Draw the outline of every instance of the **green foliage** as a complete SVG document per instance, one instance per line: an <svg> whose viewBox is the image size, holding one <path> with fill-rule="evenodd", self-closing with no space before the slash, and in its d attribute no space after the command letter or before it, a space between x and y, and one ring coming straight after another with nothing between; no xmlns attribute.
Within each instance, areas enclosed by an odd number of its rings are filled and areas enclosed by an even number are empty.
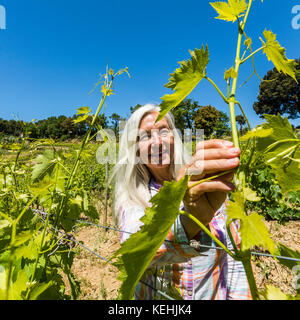
<svg viewBox="0 0 300 320"><path fill-rule="evenodd" d="M228 0L228 3L224 2L218 2L210 3L211 6L216 10L219 15L216 19L220 19L222 20L234 22L239 18L245 15L244 14L244 13L247 8L247 4L245 0Z"/></svg>
<svg viewBox="0 0 300 320"><path fill-rule="evenodd" d="M261 39L262 42L264 47L263 51L267 56L268 60L271 60L278 71L287 74L291 77L298 83L296 77L295 72L296 74L296 63L294 60L286 58L285 52L286 50L282 47L281 47L279 43L276 39L276 35L271 32L273 31L269 31L265 30L263 34L266 40L266 43L265 41Z"/></svg>
<svg viewBox="0 0 300 320"><path fill-rule="evenodd" d="M291 295L285 294L279 289L273 286L269 285L267 285L265 289L265 290L260 293L262 299L269 300L298 300L300 299L300 295L298 295L295 297Z"/></svg>
<svg viewBox="0 0 300 320"><path fill-rule="evenodd" d="M253 299L263 298L268 299L279 295L283 296L280 291L267 288L260 296L257 289L251 266L250 255L251 247L260 245L267 249L274 255L277 247L270 237L261 217L257 212L253 212L249 215L245 214L246 207L249 202L258 203L261 199L256 190L251 189L249 182L249 173L257 168L256 163L261 160L272 169L283 193L299 191L300 177L299 165L300 161L300 143L287 119L282 119L280 115L276 116L265 115L267 122L244 136L239 140L236 124L235 107L237 103L245 116L241 105L236 99L237 83L238 75L241 65L251 58L253 62L253 74L257 74L254 64L253 56L262 49L269 60L271 60L278 71L288 75L296 81L296 62L287 58L285 54L285 49L281 47L272 31L264 31L265 41L261 39L263 46L255 51L252 48L252 39L244 33L247 20L253 1L237 0L228 0L228 2L218 2L210 3L219 15L218 19L238 23L237 49L233 67L225 71L224 78L227 83L227 94L223 93L214 82L206 74L206 67L208 63L208 49L195 50L192 59L181 63L181 67L172 74L167 87L176 91L172 94L163 97L162 109L158 118L160 120L171 109L177 106L194 88L204 78L212 84L229 108L231 120L232 138L235 147L239 147L241 141L246 141L241 158L241 162L234 179L236 186L236 191L232 194L227 211L228 215L227 229L230 237L233 241L229 227L230 223L234 220L240 220L241 250L237 249L234 243L235 254L234 259L242 261L249 283L250 289ZM195 61L195 53L199 53L200 61L197 68ZM241 58L242 37L246 38L244 42L245 50ZM244 58L249 49L252 53ZM203 230L208 233L202 225L198 223ZM284 295L286 299L293 298Z"/></svg>
<svg viewBox="0 0 300 320"><path fill-rule="evenodd" d="M256 202L248 202L246 206L248 212L255 211L263 215L268 219L277 220L281 223L295 219L300 219L300 213L299 209L300 201L300 192L289 192L284 194L280 186L276 180L276 176L272 171L271 167L265 165L262 160L257 163L257 168L250 171L247 184L251 189L255 189L257 194L260 198L260 200Z"/></svg>
<svg viewBox="0 0 300 320"><path fill-rule="evenodd" d="M238 191L231 194L232 198L229 203L226 213L227 212L228 217L227 226L234 220L240 220L240 234L242 239L241 244L241 252L246 251L255 246L261 245L270 251L273 255L275 251L275 243L270 238L267 228L263 222L262 217L255 212L250 215L245 215L245 206L246 198L244 193Z"/></svg>
<svg viewBox="0 0 300 320"><path fill-rule="evenodd" d="M294 191L298 191L300 188L300 173L298 159L300 159L300 141L295 134L287 118L283 118L279 115L275 116L271 115L264 115L267 122L262 124L261 128L265 130L269 130L270 134L264 137L258 137L256 146L257 154L257 158L262 156L265 161L272 169L275 174L277 180L281 187L283 192Z"/></svg>
<svg viewBox="0 0 300 320"><path fill-rule="evenodd" d="M204 130L204 134L206 139L211 138L220 138L231 133L228 125L229 119L226 113L217 110L216 108L209 105L210 106L200 107L194 115L194 124L195 128Z"/></svg>
<svg viewBox="0 0 300 320"><path fill-rule="evenodd" d="M125 242L121 244L121 248L113 255L112 259L118 257L114 265L118 267L120 271L119 279L123 281L120 289L121 299L132 299L134 293L135 287L153 258L158 249L162 244L179 213L179 206L184 196L187 185L187 175L177 182L164 182L164 185L155 196L151 198L152 207L146 208L145 213L141 220L144 224L139 231L132 235ZM157 227L157 226L159 226L159 233Z"/></svg>
<svg viewBox="0 0 300 320"><path fill-rule="evenodd" d="M180 68L176 69L174 73L170 75L171 77L165 87L171 89L175 92L171 94L167 94L161 98L163 100L161 104L161 110L160 114L157 119L157 121L161 120L165 115L169 111L174 108L190 94L191 92L206 75L206 67L209 61L209 54L207 46L206 46L205 50L203 46L199 49L195 49L194 51L190 51L191 56L191 60L187 60L179 62Z"/></svg>
<svg viewBox="0 0 300 320"><path fill-rule="evenodd" d="M259 94L256 101L253 105L254 110L258 115L269 114L276 115L279 113L282 115L287 115L288 118L295 119L300 116L300 88L299 84L300 78L300 59L295 60L296 64L296 76L298 83L295 80L289 76L277 71L276 67L266 73L259 87Z"/></svg>
<svg viewBox="0 0 300 320"><path fill-rule="evenodd" d="M80 108L89 108L87 107L78 108L79 112L71 117L67 117L62 115L58 117L53 116L46 119L28 123L26 123L28 130L28 138L35 139L49 138L59 140L61 141L70 139L81 138L86 134L91 121L91 116L90 112L84 113L85 109ZM9 140L13 139L18 141L22 138L19 138L24 132L21 121L7 120L0 119L0 132L8 136L3 139ZM108 125L108 120L104 114L100 114L97 119L96 125L106 128ZM96 129L93 129L93 133L96 133ZM10 143L11 141L6 141Z"/></svg>
<svg viewBox="0 0 300 320"><path fill-rule="evenodd" d="M193 101L190 99L184 99L183 101L179 103L177 107L172 110L172 113L174 117L175 121L175 125L177 129L181 130L182 134L184 130L185 129L189 129L193 131L194 131L195 127L194 122L194 117L197 111L200 106L197 101Z"/></svg>
<svg viewBox="0 0 300 320"><path fill-rule="evenodd" d="M213 138L223 138L227 136L230 136L230 124L229 126L230 120L226 113L219 111L219 116L213 128Z"/></svg>
<svg viewBox="0 0 300 320"><path fill-rule="evenodd" d="M52 150L45 150L43 154L38 156L36 159L36 164L34 165L31 177L33 181L40 180L44 178L46 174L51 175L57 163L57 160L54 155L54 151Z"/></svg>
<svg viewBox="0 0 300 320"><path fill-rule="evenodd" d="M217 122L219 118L219 111L215 108L209 105L209 106L202 107L198 109L196 114L194 118L195 123L195 127L198 129L203 129L206 138L209 138L213 132L214 127Z"/></svg>
<svg viewBox="0 0 300 320"><path fill-rule="evenodd" d="M91 116L90 108L84 107L78 108L78 116L87 115L86 121L91 125L85 131L85 137L81 144L68 146L55 144L53 140L41 140L28 144L28 138L31 133L24 125L25 131L20 138L20 142L6 147L12 151L13 160L1 157L0 168L0 299L76 299L80 291L80 287L71 271L74 255L72 251L73 246L71 241L73 228L79 215L83 213L93 220L99 218L91 188L101 188L96 180L90 181L81 177L81 172L89 172L90 177L97 172L88 167L88 158L94 157L94 166L100 168L95 159L96 149L87 147L91 135L101 129L99 113L109 92L105 93L100 102L95 115ZM64 272L67 276L71 290L71 295L65 294L65 283L62 276ZM42 218L32 210L40 207L47 213L47 217ZM58 128L54 124L56 118L52 117L53 125L48 128L56 138ZM112 82L107 79L108 91L111 86ZM68 121L68 125L75 126L74 121ZM23 157L24 152L29 152L29 156ZM119 73L110 75L111 79ZM61 118L62 124L67 119Z"/></svg>

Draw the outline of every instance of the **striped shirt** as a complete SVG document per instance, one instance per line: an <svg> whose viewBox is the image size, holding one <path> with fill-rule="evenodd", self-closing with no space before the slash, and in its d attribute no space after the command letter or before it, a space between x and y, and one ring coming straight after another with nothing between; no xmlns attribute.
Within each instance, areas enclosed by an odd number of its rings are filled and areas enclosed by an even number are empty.
<svg viewBox="0 0 300 320"><path fill-rule="evenodd" d="M183 300L251 300L251 294L242 262L233 260L224 250L214 248L221 248L201 229L195 238L200 241L201 247L197 250L191 246L181 223L179 215L168 234L166 240L159 249L141 279L143 283L139 282L135 291L135 299L140 300L166 299L145 284L146 283L157 289L166 293L173 297L179 294ZM216 237L231 250L233 249L226 228L226 200L210 222L208 227L212 233ZM133 233L139 230L142 224L140 219L145 213L143 208L139 206L122 207L121 225L122 230ZM234 221L231 225L231 232L238 248L240 244L240 238L238 232L238 223ZM150 179L149 188L152 197L156 194L161 186ZM121 233L121 242L125 241L130 235L126 233ZM183 203L180 208L183 209Z"/></svg>

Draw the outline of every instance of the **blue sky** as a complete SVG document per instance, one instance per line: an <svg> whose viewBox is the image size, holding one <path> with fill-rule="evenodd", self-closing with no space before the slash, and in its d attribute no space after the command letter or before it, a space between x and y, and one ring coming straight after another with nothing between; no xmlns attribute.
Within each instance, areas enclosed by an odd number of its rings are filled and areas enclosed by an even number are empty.
<svg viewBox="0 0 300 320"><path fill-rule="evenodd" d="M178 66L178 61L190 58L189 49L193 50L207 44L210 52L210 60L207 70L209 76L225 91L224 71L233 65L236 47L236 24L215 19L216 13L207 0L191 0L187 1L169 0L136 1L132 0L112 0L108 1L96 0L25 0L0 0L0 4L6 8L6 30L0 30L0 118L11 119L16 115L21 119L27 121L62 115L70 116L76 113L76 108L82 106L90 106L94 111L101 96L99 90L89 95L100 74L104 73L107 63L115 70L128 67L132 78L130 79L124 74L115 81L115 94L107 101L105 113L108 116L115 112L126 118L130 113L129 107L150 102L160 104L160 97L172 91L163 86L168 82L169 76ZM260 38L265 28L276 33L279 43L286 48L288 59L300 58L300 29L294 30L291 23L293 18L292 9L295 5L300 5L300 0L265 0L263 5L260 0L255 0L248 21L246 31L253 40L253 49L261 46ZM262 122L252 108L258 94L259 82L258 77L252 77L248 83L238 90L237 97L243 106L252 126ZM227 112L227 106L208 82L203 81L189 97L204 106L210 104L222 111ZM261 52L255 59L258 73L263 77L273 66ZM239 85L243 83L252 72L252 63L245 63L240 71ZM299 119L292 123L300 124Z"/></svg>

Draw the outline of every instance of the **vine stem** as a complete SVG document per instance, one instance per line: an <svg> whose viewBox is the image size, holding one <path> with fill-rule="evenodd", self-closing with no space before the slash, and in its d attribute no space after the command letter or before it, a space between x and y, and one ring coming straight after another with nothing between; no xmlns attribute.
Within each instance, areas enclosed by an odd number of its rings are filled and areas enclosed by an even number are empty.
<svg viewBox="0 0 300 320"><path fill-rule="evenodd" d="M228 100L219 88L215 83L213 80L206 76L204 78L210 82L218 92L224 101L224 102L228 104L229 102Z"/></svg>
<svg viewBox="0 0 300 320"><path fill-rule="evenodd" d="M231 252L223 243L210 232L211 231L195 217L191 214L185 211L181 210L178 212L183 215L189 218L195 222L200 228L212 238L215 242L217 244L227 253L234 259L236 260L237 259L236 255Z"/></svg>
<svg viewBox="0 0 300 320"><path fill-rule="evenodd" d="M85 146L89 140L92 128L97 118L97 117L101 110L103 106L109 91L111 89L113 80L111 80L108 87L106 91L103 95L101 99L97 109L90 126L85 138L81 145L80 149L78 153L74 164L69 175L65 190L67 192L71 185L79 165L81 154L84 149ZM62 212L66 197L66 195L64 195L60 203L57 216L56 215L55 226L56 226L58 222L58 220Z"/></svg>
<svg viewBox="0 0 300 320"><path fill-rule="evenodd" d="M245 59L241 60L240 55L242 38L244 31L245 26L250 10L252 4L252 0L249 0L246 13L243 21L241 25L238 18L238 24L239 32L238 36L236 53L235 62L235 70L237 77L233 78L229 102L230 116L232 132L232 136L233 142L235 147L239 147L239 142L236 122L235 113L236 95L236 91L239 69L240 65L251 57L260 50L264 49L262 48L258 49ZM255 300L259 299L257 288L251 265L251 257L250 252L248 249L245 253L240 251L238 253L245 269L246 274L248 281L252 297ZM231 235L231 241L233 240Z"/></svg>
<svg viewBox="0 0 300 320"><path fill-rule="evenodd" d="M251 264L251 255L250 250L248 250L243 253L243 256L241 260L243 264L247 278L250 290L252 297L253 300L259 300L259 296L258 291Z"/></svg>
<svg viewBox="0 0 300 320"><path fill-rule="evenodd" d="M191 185L186 188L189 189L190 189L202 183L216 178L222 176L231 172L234 172L235 169L230 169L232 170L228 170L220 173L216 175L212 176L209 177L198 181Z"/></svg>
<svg viewBox="0 0 300 320"><path fill-rule="evenodd" d="M264 46L261 47L253 52L247 57L242 60L241 60L240 64L242 64L247 61L247 60L253 56L258 52L264 49L266 47Z"/></svg>
<svg viewBox="0 0 300 320"><path fill-rule="evenodd" d="M230 97L229 102L230 116L232 132L232 136L233 142L235 147L239 148L239 144L237 128L235 116L235 99L236 91L238 76L239 68L241 63L240 56L242 38L245 26L250 10L252 4L252 0L250 0L247 9L244 20L240 25L239 20L238 21L239 33L237 43L236 55L235 60L235 70L237 77L233 78Z"/></svg>

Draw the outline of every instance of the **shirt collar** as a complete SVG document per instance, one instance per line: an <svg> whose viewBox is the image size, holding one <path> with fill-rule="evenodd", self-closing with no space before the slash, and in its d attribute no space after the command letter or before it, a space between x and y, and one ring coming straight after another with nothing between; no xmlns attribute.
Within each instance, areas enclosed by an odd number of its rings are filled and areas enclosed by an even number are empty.
<svg viewBox="0 0 300 320"><path fill-rule="evenodd" d="M153 178L154 177L151 177L149 182L149 186L151 189L158 190L162 187L162 185L156 182Z"/></svg>

